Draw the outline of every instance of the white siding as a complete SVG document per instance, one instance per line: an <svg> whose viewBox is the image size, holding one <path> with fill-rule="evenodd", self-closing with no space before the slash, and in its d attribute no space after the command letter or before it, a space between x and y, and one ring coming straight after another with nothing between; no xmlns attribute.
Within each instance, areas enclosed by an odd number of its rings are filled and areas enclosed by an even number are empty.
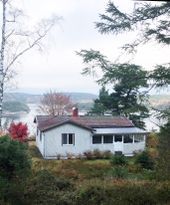
<svg viewBox="0 0 170 205"><path fill-rule="evenodd" d="M37 146L39 149L42 155L44 156L44 135L42 132L41 133L39 129L37 132L36 138L36 142ZM40 137L40 133L41 135L41 140Z"/></svg>
<svg viewBox="0 0 170 205"><path fill-rule="evenodd" d="M91 138L92 134L91 132L85 129L83 129L77 126L75 126L71 124L67 124L60 126L44 132L45 136L45 152L44 157L47 158L51 158L55 157L59 154L62 156L67 156L65 155L72 153L70 154L77 155L82 153L85 151L90 149L91 142ZM62 133L74 133L75 135L75 145L70 144L66 144L62 145Z"/></svg>
<svg viewBox="0 0 170 205"><path fill-rule="evenodd" d="M68 123L58 127L45 131L42 134L42 138L40 141L40 130L37 135L36 138L37 145L44 158L56 158L58 154L59 155L64 158L68 154L76 155L81 154L86 151L89 150L93 151L94 149L98 149L102 151L110 150L113 154L116 151L122 151L123 154L128 155L133 155L133 153L142 150L144 150L145 146L145 140L141 142L134 142L134 138L132 143L125 143L121 142L117 143L113 141L113 143L105 143L97 144L93 144L92 141L92 132L90 131L74 125ZM63 144L62 146L62 134L64 133L71 133L75 134L75 145L71 144ZM114 133L113 135L113 140L114 138Z"/></svg>
<svg viewBox="0 0 170 205"><path fill-rule="evenodd" d="M127 143L123 145L123 154L126 155L133 155L135 151L136 152L143 151L145 147L145 142L140 142L138 143Z"/></svg>

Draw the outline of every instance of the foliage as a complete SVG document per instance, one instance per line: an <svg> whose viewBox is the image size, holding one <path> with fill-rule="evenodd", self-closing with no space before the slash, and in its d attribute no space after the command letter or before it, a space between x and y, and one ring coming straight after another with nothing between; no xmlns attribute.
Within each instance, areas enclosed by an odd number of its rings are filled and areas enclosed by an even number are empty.
<svg viewBox="0 0 170 205"><path fill-rule="evenodd" d="M72 184L68 181L64 179L61 179L57 177L48 171L46 170L42 170L35 174L35 176L28 182L27 187L27 189L25 193L25 203L28 204L40 204L44 205L48 204L55 205L66 205L71 204L73 203L72 199L74 195L73 194L74 188Z"/></svg>
<svg viewBox="0 0 170 205"><path fill-rule="evenodd" d="M86 158L86 159L90 160L95 159L110 159L112 156L113 155L109 150L101 151L97 149L92 150L94 151L88 150L83 153L83 154Z"/></svg>
<svg viewBox="0 0 170 205"><path fill-rule="evenodd" d="M81 187L78 193L79 195L77 204L86 205L84 204L103 205L111 205L115 204L122 205L144 205L142 204L155 205L168 204L170 200L170 184L168 183L162 183L158 184L154 182L145 182L137 183L121 180L123 181L112 181L110 184L109 182L102 184L91 184L84 187Z"/></svg>
<svg viewBox="0 0 170 205"><path fill-rule="evenodd" d="M154 161L149 154L150 153L146 150L140 153L136 154L136 155L135 159L136 158L135 162L136 164L140 164L141 167L145 169L149 169L153 170L154 168Z"/></svg>
<svg viewBox="0 0 170 205"><path fill-rule="evenodd" d="M112 171L111 176L117 179L123 179L127 178L128 174L128 171L126 167L118 166L114 166L116 167L113 167Z"/></svg>
<svg viewBox="0 0 170 205"><path fill-rule="evenodd" d="M170 147L170 122L168 122L163 128L162 126L159 135L158 152L158 157L156 171L157 169L157 178L161 180L170 180Z"/></svg>
<svg viewBox="0 0 170 205"><path fill-rule="evenodd" d="M97 78L97 82L103 86L112 84L111 85L113 89L109 95L108 91L101 89L99 99L95 100L94 108L93 108L91 113L102 114L109 110L114 114L124 115L133 121L136 126L140 127L144 127L144 123L143 119L148 117L149 115L147 100L149 91L154 88L161 88L170 85L170 64L156 65L154 70L146 71L140 66L128 63L112 63L103 55L98 51L92 50L82 50L76 53L81 56L86 66L83 70L82 74L95 76L97 69L99 69L104 73L100 79ZM95 23L98 30L103 34L111 33L115 35L132 31L139 31L139 34L133 43L123 45L123 49L132 54L140 44L146 43L154 39L159 43L167 45L170 45L169 30L170 21L167 20L170 12L170 6L169 2L160 4L136 3L133 12L129 14L122 12L116 7L112 1L109 1L105 14L100 15L101 22Z"/></svg>
<svg viewBox="0 0 170 205"><path fill-rule="evenodd" d="M146 138L147 142L146 140L147 146L148 148L152 148L156 149L158 144L158 135L155 133L151 133L147 136L147 140Z"/></svg>
<svg viewBox="0 0 170 205"><path fill-rule="evenodd" d="M107 90L106 91L105 87L102 87L99 93L99 99L95 99L94 102L94 104L92 108L91 107L91 111L87 114L89 114L92 115L90 114L104 115L104 114L108 109L110 105L109 100L109 94Z"/></svg>
<svg viewBox="0 0 170 205"><path fill-rule="evenodd" d="M64 95L64 94L51 91L46 93L45 93L42 98L40 102L40 103L39 107L42 112L46 114L54 116L59 115L64 115L69 112L70 112L71 108L73 107L73 103L71 101L69 96Z"/></svg>
<svg viewBox="0 0 170 205"><path fill-rule="evenodd" d="M128 162L126 157L122 154L118 155L120 154L116 154L113 156L112 157L110 160L110 163L113 165L117 165L122 166L127 165Z"/></svg>
<svg viewBox="0 0 170 205"><path fill-rule="evenodd" d="M23 124L22 122L16 123L12 122L14 123L11 123L9 129L8 128L9 134L13 140L17 140L21 142L27 141L26 140L28 137L28 129L27 124Z"/></svg>
<svg viewBox="0 0 170 205"><path fill-rule="evenodd" d="M31 162L27 151L27 145L22 143L18 141L11 140L8 136L2 136L4 137L0 137L0 176L8 179L23 178L27 177L28 173L29 174L31 166Z"/></svg>
<svg viewBox="0 0 170 205"><path fill-rule="evenodd" d="M169 204L170 200L170 185L169 181L163 182L156 182L152 176L155 171L138 168L140 167L132 162L135 162L133 157L128 160L128 166L111 166L110 161L108 160L88 160L84 159L78 160L79 159L65 160L47 160L34 158L33 167L34 174L28 183L27 188L24 194L25 198L25 203L32 204L47 204L48 201L50 204L73 205L85 204L102 205L110 205L114 204L127 205L140 205L147 204L154 205ZM64 181L60 187L58 187L58 180L62 182Z"/></svg>
<svg viewBox="0 0 170 205"><path fill-rule="evenodd" d="M94 106L91 111L91 112L99 115L103 115L109 111L113 115L123 115L127 117L133 121L136 126L140 127L144 127L143 119L149 116L149 111L147 107L148 98L145 92L141 91L141 89L148 89L148 75L147 71L144 71L142 67L132 64L114 64L110 62L98 52L92 50L88 51L83 50L77 54L83 57L85 63L90 63L94 64L92 69L96 68L95 63L97 60L98 62L102 61L103 65L99 65L103 72L103 76L97 82L104 87L100 90L99 98L94 101ZM104 86L110 84L113 86L113 91L109 93ZM89 67L85 67L84 74L88 74L92 72L89 64ZM97 53L96 55L93 53Z"/></svg>
<svg viewBox="0 0 170 205"><path fill-rule="evenodd" d="M123 12L116 7L114 3L110 1L107 6L106 14L100 15L101 22L96 23L96 26L101 33L111 33L116 35L127 32L132 31L138 31L137 37L133 43L127 44L124 47L125 50L129 49L129 52L133 52L135 48L141 44L145 44L152 40L154 40L159 43L165 45L170 45L169 30L170 22L168 18L170 11L170 7L169 2L165 2L158 4L140 3L136 4L132 13L128 13Z"/></svg>
<svg viewBox="0 0 170 205"><path fill-rule="evenodd" d="M21 142L12 140L10 137L6 136L2 136L1 138L0 136L0 191L1 193L0 198L0 202L2 199L2 204L24 204L23 200L23 196L24 184L26 180L30 174L31 170L31 161L28 155L27 145L22 143Z"/></svg>

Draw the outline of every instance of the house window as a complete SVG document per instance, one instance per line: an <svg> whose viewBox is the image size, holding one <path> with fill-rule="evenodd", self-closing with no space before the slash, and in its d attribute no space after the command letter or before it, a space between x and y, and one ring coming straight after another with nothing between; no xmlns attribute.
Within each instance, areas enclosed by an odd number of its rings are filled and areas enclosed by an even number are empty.
<svg viewBox="0 0 170 205"><path fill-rule="evenodd" d="M65 144L67 144L67 134L65 133L63 134L62 135L62 145Z"/></svg>
<svg viewBox="0 0 170 205"><path fill-rule="evenodd" d="M68 144L73 144L73 134L68 134Z"/></svg>
<svg viewBox="0 0 170 205"><path fill-rule="evenodd" d="M134 137L134 142L137 143L145 141L144 140L144 136L140 134L136 135Z"/></svg>
<svg viewBox="0 0 170 205"><path fill-rule="evenodd" d="M115 135L114 140L116 142L122 142L122 135Z"/></svg>
<svg viewBox="0 0 170 205"><path fill-rule="evenodd" d="M133 143L133 135L124 135L124 143Z"/></svg>
<svg viewBox="0 0 170 205"><path fill-rule="evenodd" d="M113 135L104 135L103 138L103 143L113 143Z"/></svg>
<svg viewBox="0 0 170 205"><path fill-rule="evenodd" d="M92 143L95 144L101 144L102 142L102 136L100 135L94 135L92 139Z"/></svg>
<svg viewBox="0 0 170 205"><path fill-rule="evenodd" d="M62 136L62 145L66 144L75 145L75 134L73 133L63 133Z"/></svg>

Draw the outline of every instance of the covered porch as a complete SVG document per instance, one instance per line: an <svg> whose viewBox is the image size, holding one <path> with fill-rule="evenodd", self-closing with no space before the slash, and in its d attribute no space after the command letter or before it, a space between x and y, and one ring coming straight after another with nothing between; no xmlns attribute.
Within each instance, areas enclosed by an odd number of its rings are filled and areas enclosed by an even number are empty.
<svg viewBox="0 0 170 205"><path fill-rule="evenodd" d="M92 139L92 144L95 149L99 148L101 150L109 150L114 153L117 152L121 152L126 155L131 156L135 153L133 152L138 152L144 150L146 141L146 137L147 133L146 131L139 128L133 127L130 127L126 128L96 128L93 134Z"/></svg>

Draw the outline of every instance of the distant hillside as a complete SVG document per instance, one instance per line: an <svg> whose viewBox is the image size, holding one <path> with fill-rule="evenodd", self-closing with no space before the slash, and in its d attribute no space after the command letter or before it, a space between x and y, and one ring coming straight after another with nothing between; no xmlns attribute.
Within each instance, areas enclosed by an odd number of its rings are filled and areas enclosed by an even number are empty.
<svg viewBox="0 0 170 205"><path fill-rule="evenodd" d="M153 107L161 109L162 108L170 107L170 95L151 95L150 98L150 102Z"/></svg>
<svg viewBox="0 0 170 205"><path fill-rule="evenodd" d="M8 112L9 113L24 112L28 113L30 110L28 106L26 106L28 105L24 103L19 101L5 101L3 104L3 109L4 113Z"/></svg>
<svg viewBox="0 0 170 205"><path fill-rule="evenodd" d="M7 102L12 101L19 101L27 104L28 103L39 103L41 95L35 95L24 93L5 93L4 96L4 101L9 101Z"/></svg>
<svg viewBox="0 0 170 205"><path fill-rule="evenodd" d="M25 93L5 93L4 97L4 101L19 101L27 104L29 103L33 103L37 104L39 103L42 96L42 95L29 94ZM89 103L93 102L93 100L97 98L97 95L96 95L89 93L83 93L69 92L65 92L64 95L70 96L71 100L75 103Z"/></svg>

